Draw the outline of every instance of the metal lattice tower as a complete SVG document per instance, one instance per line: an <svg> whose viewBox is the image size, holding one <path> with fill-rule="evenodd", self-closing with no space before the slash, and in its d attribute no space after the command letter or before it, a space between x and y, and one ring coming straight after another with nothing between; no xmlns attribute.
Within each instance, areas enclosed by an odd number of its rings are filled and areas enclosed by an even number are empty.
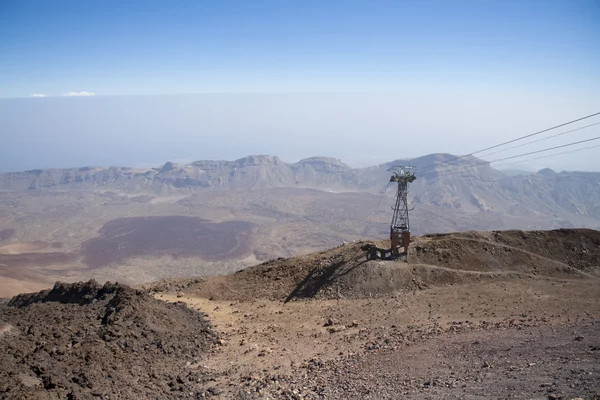
<svg viewBox="0 0 600 400"><path fill-rule="evenodd" d="M410 237L409 213L407 196L408 194L408 184L412 182L416 179L414 172L414 168L410 166L394 166L387 171L393 172L389 182L397 182L397 190L395 202L393 209L393 215L390 228L390 238L392 246L392 255L399 256L398 247L400 244L400 238L402 238L402 244L405 254L407 254Z"/></svg>

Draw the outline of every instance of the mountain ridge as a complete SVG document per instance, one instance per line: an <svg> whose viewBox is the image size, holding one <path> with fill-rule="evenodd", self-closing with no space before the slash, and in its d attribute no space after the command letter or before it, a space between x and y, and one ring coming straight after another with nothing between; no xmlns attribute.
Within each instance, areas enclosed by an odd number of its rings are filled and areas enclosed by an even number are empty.
<svg viewBox="0 0 600 400"><path fill-rule="evenodd" d="M361 168L352 168L337 158L322 156L309 157L293 163L285 162L276 156L264 155L251 155L235 160L197 160L185 165L169 161L159 167L142 168L111 166L107 167L89 166L74 168L54 168L0 173L0 190L75 189L101 188L120 190L130 193L149 192L157 195L180 191L191 191L222 188L243 190L273 187L303 187L323 189L376 192L388 176L387 169L393 165L408 164L417 168L417 178L428 180L444 175L449 176L462 173L478 174L483 177L502 178L508 176L486 162L473 156L457 156L446 153L435 153L411 159L401 159ZM564 173L581 173L576 171L555 172L545 167L538 173L548 176ZM425 170L421 175L419 169Z"/></svg>
<svg viewBox="0 0 600 400"><path fill-rule="evenodd" d="M160 167L142 169L127 167L88 167L0 173L0 191L33 192L40 190L75 191L111 191L132 195L169 196L189 195L214 190L231 190L240 191L285 188L315 189L331 192L355 192L393 196L394 190L389 184L389 166L409 163L416 168L417 180L410 186L409 199L414 205L428 205L444 211L460 210L475 213L504 213L515 216L544 216L552 220L572 220L575 227L577 218L582 217L600 220L600 172L563 171L558 172L545 168L536 173L521 175L508 175L494 168L487 162L473 156L457 156L446 153L435 153L412 159L400 159L365 168L352 168L337 158L318 156L303 159L293 163L286 163L277 156L263 155L252 155L231 161L221 160L199 160L186 164L167 162Z"/></svg>

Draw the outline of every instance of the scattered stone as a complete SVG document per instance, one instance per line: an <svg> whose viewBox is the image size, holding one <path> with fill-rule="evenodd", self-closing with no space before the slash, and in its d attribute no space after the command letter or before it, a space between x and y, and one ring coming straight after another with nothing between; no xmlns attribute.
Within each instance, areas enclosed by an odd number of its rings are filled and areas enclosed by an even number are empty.
<svg viewBox="0 0 600 400"><path fill-rule="evenodd" d="M330 327L327 329L329 333L334 333L342 331L346 329L346 327L342 325L343 326L336 326Z"/></svg>

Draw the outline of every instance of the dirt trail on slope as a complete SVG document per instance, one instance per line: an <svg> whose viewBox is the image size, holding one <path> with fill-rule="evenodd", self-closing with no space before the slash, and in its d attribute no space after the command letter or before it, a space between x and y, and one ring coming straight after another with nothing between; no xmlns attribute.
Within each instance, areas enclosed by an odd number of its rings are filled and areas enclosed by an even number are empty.
<svg viewBox="0 0 600 400"><path fill-rule="evenodd" d="M531 231L473 232L416 237L411 245L408 261L367 260L363 246L370 244L384 248L390 245L385 242L359 242L347 244L325 251L305 256L274 260L226 276L208 277L199 281L183 280L173 283L198 296L218 300L247 301L258 299L281 300L360 298L381 296L438 286L446 286L473 282L524 277L535 277L547 279L592 279L600 276L600 232L586 229L571 229L551 231Z"/></svg>

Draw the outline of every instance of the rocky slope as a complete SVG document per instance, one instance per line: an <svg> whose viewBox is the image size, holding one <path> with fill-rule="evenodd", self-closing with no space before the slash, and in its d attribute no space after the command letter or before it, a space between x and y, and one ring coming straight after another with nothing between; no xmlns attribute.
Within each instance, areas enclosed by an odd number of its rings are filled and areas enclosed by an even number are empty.
<svg viewBox="0 0 600 400"><path fill-rule="evenodd" d="M102 286L91 282L70 284L57 283L52 290L16 296L6 304L0 304L0 397L4 399L38 399L128 398L190 398L190 392L198 399L209 387L210 376L198 368L198 363L206 357L217 339L203 315L181 305L161 302L140 291L124 285L108 283Z"/></svg>
<svg viewBox="0 0 600 400"><path fill-rule="evenodd" d="M389 248L389 242L356 242L342 245L325 251L292 258L273 260L228 275L208 277L202 280L179 281L188 289L203 297L219 300L248 301L261 298L284 301L308 299L372 298L436 286L442 286L509 277L531 276L566 279L596 278L600 276L600 231L585 229L562 229L551 231L500 231L426 235L422 237L413 237L407 262L398 262L366 259L366 246Z"/></svg>

